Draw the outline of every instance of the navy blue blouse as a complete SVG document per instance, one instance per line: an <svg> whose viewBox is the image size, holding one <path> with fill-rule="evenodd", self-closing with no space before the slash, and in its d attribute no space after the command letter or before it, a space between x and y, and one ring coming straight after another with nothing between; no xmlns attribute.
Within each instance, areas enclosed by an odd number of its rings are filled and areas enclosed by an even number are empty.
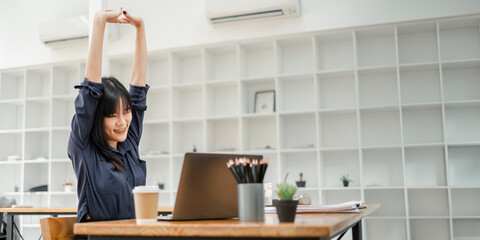
<svg viewBox="0 0 480 240"><path fill-rule="evenodd" d="M74 87L80 90L75 102L75 113L71 125L72 129L68 144L68 155L72 162L77 179L77 191L78 203L77 222L84 221L87 212L92 220L106 220L129 219L135 218L132 189L139 185L145 185L146 179L146 163L139 158L138 146L141 138L144 113L146 109L146 96L149 86L141 87L130 85L130 94L132 98L132 118L126 140L117 144L118 151L110 146L110 150L118 154L125 167L125 172L116 170L113 164L105 162L96 150L94 145L90 138L91 131L94 121L94 117L98 103L103 94L103 84L88 81L85 77L84 82Z"/></svg>

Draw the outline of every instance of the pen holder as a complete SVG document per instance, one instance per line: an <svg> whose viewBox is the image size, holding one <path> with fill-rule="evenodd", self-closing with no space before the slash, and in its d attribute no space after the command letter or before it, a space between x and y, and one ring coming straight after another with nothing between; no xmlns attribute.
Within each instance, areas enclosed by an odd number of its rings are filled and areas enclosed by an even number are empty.
<svg viewBox="0 0 480 240"><path fill-rule="evenodd" d="M247 183L243 184L237 184L238 200L238 211L239 221L264 221L264 188L263 183Z"/></svg>

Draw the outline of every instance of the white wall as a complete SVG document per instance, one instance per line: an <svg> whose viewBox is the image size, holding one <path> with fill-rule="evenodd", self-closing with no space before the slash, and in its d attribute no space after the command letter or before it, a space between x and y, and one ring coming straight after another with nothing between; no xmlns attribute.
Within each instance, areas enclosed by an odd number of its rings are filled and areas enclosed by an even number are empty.
<svg viewBox="0 0 480 240"><path fill-rule="evenodd" d="M145 20L147 28L147 42L149 50L157 50L240 40L298 33L404 21L455 16L480 13L480 1L476 0L315 0L301 0L301 17L277 20L268 20L232 25L225 27L213 27L207 23L204 13L204 2L199 0L108 0L108 7L116 8L122 5L132 14L141 15ZM0 1L0 69L12 68L30 65L81 59L86 58L87 48L86 44L68 48L52 49L43 45L38 38L38 22L58 18L88 14L88 0L17 0L15 1ZM133 51L134 33L133 28L129 26L120 26L120 38L109 44L110 55L129 53Z"/></svg>

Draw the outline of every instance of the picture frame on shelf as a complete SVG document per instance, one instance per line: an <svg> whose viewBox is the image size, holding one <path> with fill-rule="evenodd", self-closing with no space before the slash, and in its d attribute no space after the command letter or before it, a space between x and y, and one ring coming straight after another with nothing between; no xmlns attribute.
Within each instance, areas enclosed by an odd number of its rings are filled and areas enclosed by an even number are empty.
<svg viewBox="0 0 480 240"><path fill-rule="evenodd" d="M254 113L272 113L276 111L275 92L275 90L265 90L263 91L258 91L255 93L254 108Z"/></svg>

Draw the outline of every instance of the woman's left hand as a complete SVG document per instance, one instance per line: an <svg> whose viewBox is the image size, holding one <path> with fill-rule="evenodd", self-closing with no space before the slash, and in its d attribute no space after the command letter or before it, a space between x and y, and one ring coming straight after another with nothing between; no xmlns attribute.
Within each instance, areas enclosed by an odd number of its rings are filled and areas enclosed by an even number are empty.
<svg viewBox="0 0 480 240"><path fill-rule="evenodd" d="M127 11L123 11L123 15L129 24L130 24L138 28L142 26L143 26L143 19L141 17L130 15Z"/></svg>

